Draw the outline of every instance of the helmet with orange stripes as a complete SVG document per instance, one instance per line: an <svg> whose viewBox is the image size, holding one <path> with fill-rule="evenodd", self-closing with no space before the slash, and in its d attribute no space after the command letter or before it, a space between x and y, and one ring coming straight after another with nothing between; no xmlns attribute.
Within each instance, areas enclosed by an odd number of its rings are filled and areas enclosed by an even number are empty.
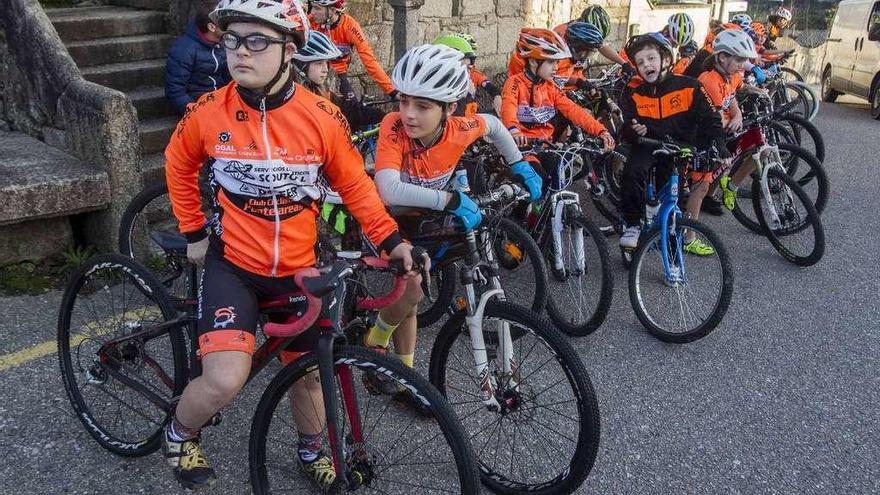
<svg viewBox="0 0 880 495"><path fill-rule="evenodd" d="M545 60L560 60L572 57L571 53L567 44L557 33L549 29L539 28L523 28L520 33L517 45L517 51L524 59Z"/></svg>
<svg viewBox="0 0 880 495"><path fill-rule="evenodd" d="M297 45L302 46L308 36L309 28L309 22L305 12L299 0L220 0L216 8L210 15L211 19L221 30L225 30L231 22L254 22L267 25L284 34L294 35L297 40Z"/></svg>

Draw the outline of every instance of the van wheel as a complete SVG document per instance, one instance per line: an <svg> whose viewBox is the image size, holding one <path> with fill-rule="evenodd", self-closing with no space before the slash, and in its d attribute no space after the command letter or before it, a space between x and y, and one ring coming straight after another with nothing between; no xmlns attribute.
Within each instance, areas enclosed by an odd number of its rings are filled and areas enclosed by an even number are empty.
<svg viewBox="0 0 880 495"><path fill-rule="evenodd" d="M834 102L841 93L833 89L831 85L831 69L829 68L824 71L822 78L821 85L821 97L824 102Z"/></svg>
<svg viewBox="0 0 880 495"><path fill-rule="evenodd" d="M870 100L871 104L871 114L872 118L876 120L880 120L880 81L875 81L872 92Z"/></svg>

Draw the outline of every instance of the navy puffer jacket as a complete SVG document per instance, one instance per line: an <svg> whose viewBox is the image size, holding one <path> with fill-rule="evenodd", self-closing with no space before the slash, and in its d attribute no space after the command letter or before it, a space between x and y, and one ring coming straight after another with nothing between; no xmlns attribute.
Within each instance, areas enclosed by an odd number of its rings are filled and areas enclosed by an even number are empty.
<svg viewBox="0 0 880 495"><path fill-rule="evenodd" d="M215 90L225 85L231 80L227 67L225 51L220 44L212 44L201 37L192 18L188 24L186 33L177 39L171 47L166 63L166 72L165 93L172 106L177 113L182 115L185 111L188 104L195 101L198 97L207 92Z"/></svg>

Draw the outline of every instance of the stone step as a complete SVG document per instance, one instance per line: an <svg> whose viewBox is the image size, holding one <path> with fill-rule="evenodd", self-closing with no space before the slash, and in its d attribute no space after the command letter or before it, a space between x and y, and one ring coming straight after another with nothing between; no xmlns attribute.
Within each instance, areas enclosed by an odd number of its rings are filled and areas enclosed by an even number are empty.
<svg viewBox="0 0 880 495"><path fill-rule="evenodd" d="M156 182L165 180L165 160L164 153L156 153L151 155L147 155L142 158L141 164L143 183L145 187L148 185Z"/></svg>
<svg viewBox="0 0 880 495"><path fill-rule="evenodd" d="M128 62L87 67L82 70L83 76L86 80L121 91L129 91L137 88L164 85L165 71L165 58Z"/></svg>
<svg viewBox="0 0 880 495"><path fill-rule="evenodd" d="M165 96L165 92L164 87L159 86L136 89L127 93L137 111L138 117L141 121L162 117L169 117L174 115L172 108Z"/></svg>
<svg viewBox="0 0 880 495"><path fill-rule="evenodd" d="M111 4L135 8L159 10L169 11L170 0L110 0Z"/></svg>
<svg viewBox="0 0 880 495"><path fill-rule="evenodd" d="M144 156L162 152L164 151L175 128L178 120L176 116L148 120L140 122L139 127L139 131L141 147L141 155Z"/></svg>
<svg viewBox="0 0 880 495"><path fill-rule="evenodd" d="M66 46L69 52L80 68L113 63L123 60L131 62L166 57L173 40L171 36L163 34L146 34L142 35L95 39L91 40L68 42Z"/></svg>
<svg viewBox="0 0 880 495"><path fill-rule="evenodd" d="M55 9L46 9L47 14L53 24L61 39L66 42L89 40L102 38L148 34L165 34L167 29L166 24L167 16L166 12L138 10L124 7L109 6L111 7L94 7Z"/></svg>
<svg viewBox="0 0 880 495"><path fill-rule="evenodd" d="M22 133L0 131L0 198L0 225L14 224L37 219L64 216L106 207L110 201L109 179L106 172L84 163L70 155Z"/></svg>

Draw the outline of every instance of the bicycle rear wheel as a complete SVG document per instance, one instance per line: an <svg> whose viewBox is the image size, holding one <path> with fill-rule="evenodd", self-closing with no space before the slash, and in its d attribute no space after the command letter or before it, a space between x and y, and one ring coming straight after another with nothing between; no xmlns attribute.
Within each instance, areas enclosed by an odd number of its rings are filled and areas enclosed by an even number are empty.
<svg viewBox="0 0 880 495"><path fill-rule="evenodd" d="M585 336L595 331L604 321L610 308L613 292L613 275L610 269L607 243L605 237L598 228L583 216L578 216L571 218L565 218L561 238L562 251L560 254L561 270L553 266L555 256L551 255L547 313L560 330L571 336ZM546 252L553 253L552 242L547 235ZM581 253L579 246L583 249L583 269L580 268L579 258Z"/></svg>
<svg viewBox="0 0 880 495"><path fill-rule="evenodd" d="M169 411L148 400L146 394L123 382L127 379L166 402L181 393L186 383L186 348L180 327L170 328L156 337L124 339L136 332L161 325L177 316L163 288L147 269L132 259L115 254L93 257L72 275L61 304L57 331L58 353L63 382L74 411L89 433L102 447L121 456L143 456L155 451L160 445L162 429L169 416Z"/></svg>
<svg viewBox="0 0 880 495"><path fill-rule="evenodd" d="M178 223L171 210L167 185L164 181L148 185L131 200L122 216L118 233L119 252L136 260L151 270L174 299L185 299L189 293L189 283L195 283L189 280L184 256L170 256L157 241L164 236L179 236ZM208 185L200 184L203 209L207 219L211 214L210 210L211 200ZM185 250L185 242L181 237L181 241Z"/></svg>
<svg viewBox="0 0 880 495"><path fill-rule="evenodd" d="M706 226L690 219L678 219L664 246L659 227L643 234L633 258L629 274L629 293L632 306L640 322L654 336L666 342L677 343L688 343L704 337L716 328L727 311L733 293L733 273L727 251L717 234ZM693 232L696 239L715 248L715 255L703 257L685 254L682 248L687 231ZM669 264L668 272L664 267L661 250L667 253Z"/></svg>
<svg viewBox="0 0 880 495"><path fill-rule="evenodd" d="M385 494L394 493L479 493L479 486L474 455L466 435L447 402L431 384L399 362L358 347L338 346L334 350L338 412L345 458L340 461L360 492ZM255 493L303 493L315 490L311 481L300 469L297 453L297 435L303 429L321 433L326 453L330 450L330 436L323 418L324 405L319 389L317 395L301 394L301 390L317 380L318 359L316 353L309 353L285 367L274 377L262 396L252 422L249 445L250 479ZM361 383L365 372L379 373L402 390L407 390L429 407L433 416L429 418L420 417L387 395L370 395ZM346 490L343 473L337 473L335 489ZM299 427L292 416L300 418Z"/></svg>
<svg viewBox="0 0 880 495"><path fill-rule="evenodd" d="M805 149L801 147L787 143L780 143L778 146L783 165L787 174L793 178L804 190L813 203L818 213L822 213L827 205L828 198L830 193L829 179L823 166L819 160Z"/></svg>
<svg viewBox="0 0 880 495"><path fill-rule="evenodd" d="M824 231L821 219L811 200L799 185L789 175L774 167L767 173L767 186L770 197L765 197L761 190L761 185L758 181L752 185L753 207L765 234L775 249L787 260L799 266L810 266L816 264L824 256L825 242ZM772 203L779 219L778 223L770 218L769 206L768 202Z"/></svg>
<svg viewBox="0 0 880 495"><path fill-rule="evenodd" d="M785 114L772 122L771 125L775 124L791 130L795 138L795 142L790 142L805 149L819 160L820 163L824 163L826 155L825 143L822 134L814 124L801 116L794 114Z"/></svg>
<svg viewBox="0 0 880 495"><path fill-rule="evenodd" d="M493 300L486 304L483 319L483 338L488 357L488 375L479 375L474 361L473 346L463 310L450 318L439 333L432 350L429 372L430 380L448 398L453 409L461 421L476 451L483 483L494 492L506 494L527 493L543 494L572 493L584 482L594 464L600 440L600 421L598 405L587 371L571 344L550 322L519 306ZM489 409L483 404L482 385L486 379L495 382L495 398L501 406L501 410ZM509 328L512 344L506 348L497 331L503 324ZM513 353L512 373L504 371L505 350Z"/></svg>

